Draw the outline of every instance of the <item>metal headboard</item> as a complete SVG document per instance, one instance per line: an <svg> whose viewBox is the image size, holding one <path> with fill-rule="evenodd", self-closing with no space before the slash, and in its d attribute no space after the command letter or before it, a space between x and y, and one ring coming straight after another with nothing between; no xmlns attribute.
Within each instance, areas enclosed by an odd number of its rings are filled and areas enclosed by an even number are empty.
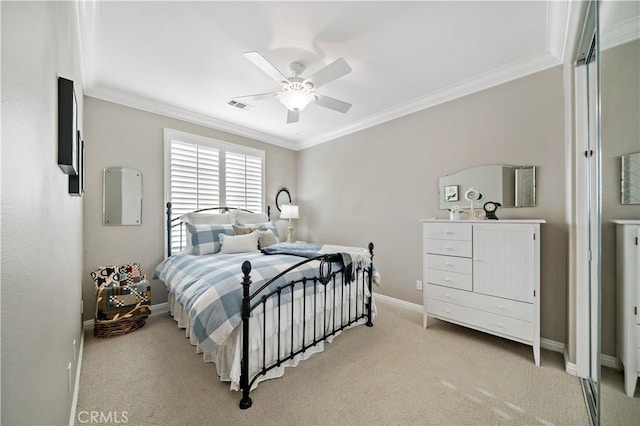
<svg viewBox="0 0 640 426"><path fill-rule="evenodd" d="M180 235L183 236L181 216L172 219L172 206L171 202L167 202L166 218L167 246L166 244L167 252L167 257L171 257L171 233L172 229L179 226L180 228ZM254 213L254 212L246 209L223 206L219 207L214 207L195 210L188 213L196 213L208 211L219 211L219 213L225 213L234 210L238 210L250 213ZM267 212L268 220L271 220L270 213L271 208L267 204Z"/></svg>

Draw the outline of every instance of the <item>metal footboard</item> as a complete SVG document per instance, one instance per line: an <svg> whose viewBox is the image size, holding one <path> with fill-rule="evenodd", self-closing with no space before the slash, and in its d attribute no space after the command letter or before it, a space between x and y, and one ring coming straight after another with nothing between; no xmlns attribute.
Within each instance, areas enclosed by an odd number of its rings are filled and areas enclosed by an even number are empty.
<svg viewBox="0 0 640 426"><path fill-rule="evenodd" d="M366 318L366 325L372 327L373 242L368 244L372 262L368 268L356 268L352 271L343 265L339 255L329 254L307 259L289 268L268 281L251 293L251 262L245 261L242 265L243 278L242 325L242 355L240 385L242 392L242 398L239 404L241 409L248 409L253 404L248 392L257 379L283 364L361 320ZM250 339L250 319L253 313L260 310L263 314L262 341L262 365L254 375L250 377L249 353ZM315 277L289 281L266 294L260 294L266 289L293 269L312 261L319 261L319 268ZM267 303L271 299L274 304L272 312L277 312L277 350L275 360L267 361L266 329ZM301 344L296 346L294 336L296 332L293 322L296 291L302 292ZM282 310L290 312L292 324L289 328L289 336L282 336L286 331L282 330ZM313 320L312 324L307 324L307 296L312 297ZM282 354L281 342L283 337L289 338L290 349ZM317 319L318 303L322 304L322 320ZM328 305L332 306L329 319L327 311ZM362 301L356 300L361 289ZM288 293L291 297L282 297ZM352 298L355 293L355 302ZM339 323L337 317L339 312Z"/></svg>

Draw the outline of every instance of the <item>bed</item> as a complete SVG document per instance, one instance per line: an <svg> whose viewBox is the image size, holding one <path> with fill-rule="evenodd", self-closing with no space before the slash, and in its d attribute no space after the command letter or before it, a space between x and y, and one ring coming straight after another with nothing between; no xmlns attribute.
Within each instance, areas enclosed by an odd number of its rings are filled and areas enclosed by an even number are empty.
<svg viewBox="0 0 640 426"><path fill-rule="evenodd" d="M262 381L282 376L286 367L295 367L298 363L323 350L326 343L349 328L363 324L372 327L375 313L372 285L380 280L373 264L373 244L369 242L368 249L320 244L291 244L279 242L277 230L267 214L256 214L247 210L224 207L197 210L174 218L168 202L166 227L167 257L155 268L154 277L163 281L167 287L170 312L205 361L214 363L220 379L231 383L229 388L242 392L239 408L248 409L252 403L249 393Z"/></svg>

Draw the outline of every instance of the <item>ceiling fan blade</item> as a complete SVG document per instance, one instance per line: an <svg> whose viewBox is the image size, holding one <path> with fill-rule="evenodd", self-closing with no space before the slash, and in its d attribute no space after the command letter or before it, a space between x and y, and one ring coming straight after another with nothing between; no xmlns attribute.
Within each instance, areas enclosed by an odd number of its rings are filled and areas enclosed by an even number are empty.
<svg viewBox="0 0 640 426"><path fill-rule="evenodd" d="M287 110L287 124L295 123L299 121L299 111L295 111Z"/></svg>
<svg viewBox="0 0 640 426"><path fill-rule="evenodd" d="M316 98L315 103L316 104L329 109L343 113L345 113L353 106L349 103L315 93Z"/></svg>
<svg viewBox="0 0 640 426"><path fill-rule="evenodd" d="M251 51L246 53L245 51L244 56L252 62L258 67L266 74L279 83L287 83L289 79L285 76L261 54L256 51Z"/></svg>
<svg viewBox="0 0 640 426"><path fill-rule="evenodd" d="M339 58L330 64L320 70L305 80L305 82L313 82L314 88L318 88L351 72L351 68L343 58Z"/></svg>
<svg viewBox="0 0 640 426"><path fill-rule="evenodd" d="M271 93L267 93L251 95L239 96L232 98L232 100L238 100L240 99L249 101L262 100L268 98L277 96L278 92L269 92Z"/></svg>

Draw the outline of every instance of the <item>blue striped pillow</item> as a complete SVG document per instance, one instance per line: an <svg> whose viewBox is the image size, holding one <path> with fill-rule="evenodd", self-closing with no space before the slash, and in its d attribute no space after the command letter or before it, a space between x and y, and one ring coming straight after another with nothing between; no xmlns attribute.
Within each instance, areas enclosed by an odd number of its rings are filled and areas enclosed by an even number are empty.
<svg viewBox="0 0 640 426"><path fill-rule="evenodd" d="M235 232L231 224L199 224L195 225L190 223L184 223L190 236L192 245L191 253L198 255L211 254L217 253L221 250L220 234L234 236Z"/></svg>

